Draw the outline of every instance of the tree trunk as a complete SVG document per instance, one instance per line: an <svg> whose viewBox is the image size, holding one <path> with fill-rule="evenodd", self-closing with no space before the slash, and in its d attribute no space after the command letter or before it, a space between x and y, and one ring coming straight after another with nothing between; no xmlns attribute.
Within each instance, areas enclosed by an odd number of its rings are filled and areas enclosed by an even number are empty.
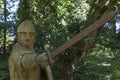
<svg viewBox="0 0 120 80"><path fill-rule="evenodd" d="M6 0L4 0L4 24L5 22L4 29L4 34L3 47L3 54L6 54L6 20L7 22L6 15Z"/></svg>
<svg viewBox="0 0 120 80"><path fill-rule="evenodd" d="M112 9L114 5L117 1L118 0L103 0L101 1L100 1L94 9L94 10L91 14L90 12L91 16L89 19L91 21L86 25L90 25L91 24L105 14L113 10L110 9ZM102 29L102 27L96 30L96 31L91 34L92 39L91 37L92 40L88 40L85 45L84 52L85 50L86 54L89 54L90 53L92 49L95 45L100 34Z"/></svg>

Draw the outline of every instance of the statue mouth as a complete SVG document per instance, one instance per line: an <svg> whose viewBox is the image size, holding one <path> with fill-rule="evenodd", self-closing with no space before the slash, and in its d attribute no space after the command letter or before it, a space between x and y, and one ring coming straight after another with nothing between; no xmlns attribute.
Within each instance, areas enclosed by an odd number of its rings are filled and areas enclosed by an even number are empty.
<svg viewBox="0 0 120 80"><path fill-rule="evenodd" d="M32 44L29 42L28 44L27 42L25 46L28 48L33 48L33 44Z"/></svg>

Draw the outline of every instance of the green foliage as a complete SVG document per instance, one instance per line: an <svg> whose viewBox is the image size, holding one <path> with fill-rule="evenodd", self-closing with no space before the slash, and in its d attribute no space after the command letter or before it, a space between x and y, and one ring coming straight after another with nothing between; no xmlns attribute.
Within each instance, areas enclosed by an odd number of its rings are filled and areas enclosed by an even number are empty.
<svg viewBox="0 0 120 80"><path fill-rule="evenodd" d="M18 11L18 18L21 20L30 19L30 7L29 0L25 1L26 0L20 0Z"/></svg>
<svg viewBox="0 0 120 80"><path fill-rule="evenodd" d="M6 60L5 58L4 60L0 54L0 80L9 80L9 76L8 67L7 59L8 60L6 56Z"/></svg>
<svg viewBox="0 0 120 80"><path fill-rule="evenodd" d="M117 53L116 51L112 51L112 49L110 48L108 48L102 45L98 44L97 44L95 48L93 48L93 50L89 56L88 56L84 59L84 63L82 65L80 69L81 70L80 72L79 79L76 80L115 80L119 79L118 80L120 79L120 74L119 76L120 67L119 69L120 61L119 63L120 58L113 55Z"/></svg>
<svg viewBox="0 0 120 80"><path fill-rule="evenodd" d="M104 2L107 0L18 0L20 1L18 7L17 12L11 13L13 12L8 12L10 17L7 17L8 21L8 24L0 23L0 46L0 48L3 43L4 39L2 36L3 36L3 25L7 25L7 42L9 43L6 45L11 47L10 36L8 35L11 35L17 39L15 30L16 31L17 27L21 21L25 19L29 19L32 20L36 27L37 33L36 38L35 49L38 54L40 54L46 51L46 49L50 49L52 51L54 50L65 42L69 40L74 36L81 31L87 27L85 26L90 24L88 23L93 23L93 19L96 19L96 15L101 16L103 15L101 14L92 14L95 10L100 8L105 4L99 4L100 2ZM95 35L90 35L90 37L87 37L63 52L62 54L57 56L55 59L55 63L51 65L53 72L55 80L108 80L110 79L113 80L119 79L120 67L119 69L120 64L119 61L120 43L119 45L120 39L120 31L116 31L116 22L120 23L119 21L120 19L119 15L112 21L107 23L104 27L101 32L102 34L97 35L98 39L96 39ZM0 63L0 80L4 80L9 78L7 63L8 62L1 63L4 60L1 60ZM96 41L92 44L98 43L96 45L91 48L92 52L89 52L89 49L90 48L85 48L89 46L90 45L85 45L91 40ZM3 5L1 0L0 3L0 22L3 18ZM8 11L10 11L10 2L14 3L17 1L15 0L10 0L7 3ZM117 5L119 9L119 3L115 4ZM8 49L8 53L12 52ZM16 40L15 38L15 41L11 43L14 44ZM120 10L119 12L120 8L117 13L119 14ZM13 8L16 5L12 5ZM114 6L113 4L110 8ZM96 6L99 5L99 7ZM85 52L88 52L88 54ZM106 11L107 13L107 8Z"/></svg>

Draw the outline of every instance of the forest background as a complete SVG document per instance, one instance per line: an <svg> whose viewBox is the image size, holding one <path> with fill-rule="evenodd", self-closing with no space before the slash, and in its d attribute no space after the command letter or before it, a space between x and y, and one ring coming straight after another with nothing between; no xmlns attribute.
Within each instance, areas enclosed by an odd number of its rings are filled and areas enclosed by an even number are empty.
<svg viewBox="0 0 120 80"><path fill-rule="evenodd" d="M104 15L112 11L117 11L115 17L100 28L89 35L71 47L64 51L54 59L55 63L50 65L53 73L54 80L119 80L120 78L120 24L120 0L0 0L0 80L9 80L8 59L12 49L12 47L16 42L17 39L16 30L21 21L28 19L32 20L32 21L35 25L37 29L37 33L35 45L35 49L38 54L45 52L47 48L48 49L52 51L54 50L61 45L69 40L77 34L82 31L88 26L93 23Z"/></svg>

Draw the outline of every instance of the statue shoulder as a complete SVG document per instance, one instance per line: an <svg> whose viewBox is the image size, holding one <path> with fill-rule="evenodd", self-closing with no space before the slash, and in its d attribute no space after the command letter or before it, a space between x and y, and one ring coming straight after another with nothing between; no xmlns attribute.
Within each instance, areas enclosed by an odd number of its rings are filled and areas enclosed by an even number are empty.
<svg viewBox="0 0 120 80"><path fill-rule="evenodd" d="M12 53L15 54L16 54L16 53L20 55L23 54L29 53L33 53L33 52L29 50L24 46L19 43L16 43L13 47ZM35 53L35 52L34 51L34 53Z"/></svg>

